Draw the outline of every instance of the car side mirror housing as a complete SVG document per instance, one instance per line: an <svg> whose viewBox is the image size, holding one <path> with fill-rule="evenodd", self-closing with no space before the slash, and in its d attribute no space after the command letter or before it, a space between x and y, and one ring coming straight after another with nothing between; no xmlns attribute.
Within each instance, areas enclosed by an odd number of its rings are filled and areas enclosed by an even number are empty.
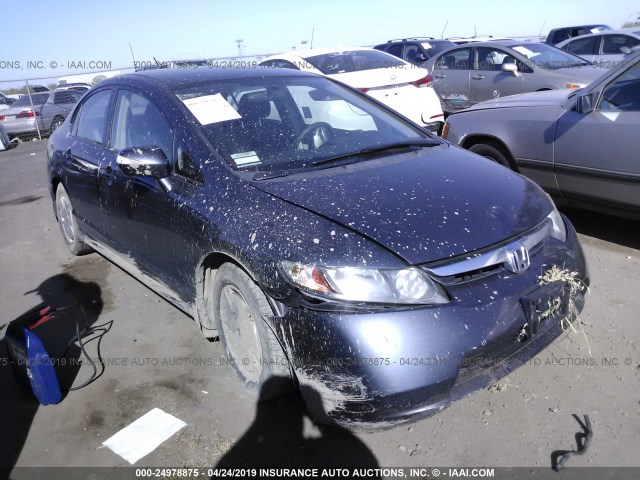
<svg viewBox="0 0 640 480"><path fill-rule="evenodd" d="M587 95L582 95L577 98L576 111L583 114L587 114L594 110L593 103L593 99L592 94L585 94Z"/></svg>
<svg viewBox="0 0 640 480"><path fill-rule="evenodd" d="M133 147L122 150L117 156L116 161L119 167L126 175L135 176L149 176L159 180L168 177L170 173L169 163L165 154L161 148L154 146L148 146L144 147Z"/></svg>
<svg viewBox="0 0 640 480"><path fill-rule="evenodd" d="M517 77L518 75L518 68L517 64L513 63L503 63L501 68L502 72L504 72L512 74L512 75Z"/></svg>

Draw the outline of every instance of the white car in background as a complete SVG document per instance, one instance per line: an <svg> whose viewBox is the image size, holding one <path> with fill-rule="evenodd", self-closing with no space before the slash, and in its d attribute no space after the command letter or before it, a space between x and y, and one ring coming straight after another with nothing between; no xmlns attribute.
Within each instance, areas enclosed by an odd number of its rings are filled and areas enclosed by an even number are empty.
<svg viewBox="0 0 640 480"><path fill-rule="evenodd" d="M392 55L370 48L358 48L346 49L317 49L284 53L267 57L258 65L276 68L288 68L306 71L327 76L360 90L432 132L436 134L440 132L444 121L444 116L439 99L432 86L432 77L426 69L411 64Z"/></svg>

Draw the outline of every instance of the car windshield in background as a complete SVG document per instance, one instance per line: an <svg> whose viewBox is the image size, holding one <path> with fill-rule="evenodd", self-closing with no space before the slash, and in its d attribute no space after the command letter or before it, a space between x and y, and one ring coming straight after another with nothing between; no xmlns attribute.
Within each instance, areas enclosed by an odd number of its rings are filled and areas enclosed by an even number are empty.
<svg viewBox="0 0 640 480"><path fill-rule="evenodd" d="M47 100L49 96L49 93L42 93L38 94L31 94L31 97L33 105L43 105ZM21 97L12 104L12 107L31 106L31 102L28 95L25 95Z"/></svg>
<svg viewBox="0 0 640 480"><path fill-rule="evenodd" d="M370 101L365 97L325 78L277 77L237 79L194 85L173 91L196 118L209 142L231 167L238 172L280 172L284 174L309 168L315 168L334 159L347 159L357 161L387 145L410 144L405 148L421 148L424 143L439 144L439 141Z"/></svg>
<svg viewBox="0 0 640 480"><path fill-rule="evenodd" d="M405 64L397 59L393 58L387 54L374 50L356 50L352 51L337 52L313 56L305 59L316 68L326 75L344 73L383 68L404 68Z"/></svg>
<svg viewBox="0 0 640 480"><path fill-rule="evenodd" d="M437 42L422 42L421 44L424 49L430 57L432 57L441 52L445 50L456 46L455 42L445 41L439 41Z"/></svg>
<svg viewBox="0 0 640 480"><path fill-rule="evenodd" d="M524 43L519 45L511 46L512 49L523 55L536 66L542 68L552 70L563 68L570 68L591 65L591 63L577 56L550 46L545 44L531 43Z"/></svg>

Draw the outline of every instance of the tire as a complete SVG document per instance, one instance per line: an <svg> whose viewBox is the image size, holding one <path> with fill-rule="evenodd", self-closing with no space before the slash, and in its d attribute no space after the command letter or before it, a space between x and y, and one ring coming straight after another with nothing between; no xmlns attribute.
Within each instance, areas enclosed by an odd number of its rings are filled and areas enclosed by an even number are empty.
<svg viewBox="0 0 640 480"><path fill-rule="evenodd" d="M272 316L273 312L262 290L242 269L231 263L224 263L217 271L211 286L205 284L205 295L211 295L211 301L206 302L210 309L216 325L221 343L229 364L248 389L259 393L261 400L269 400L287 394L294 386L288 361L279 342L270 328L263 319L263 316Z"/></svg>
<svg viewBox="0 0 640 480"><path fill-rule="evenodd" d="M63 120L61 117L57 117L53 119L51 124L49 133L52 134L64 123L64 118Z"/></svg>
<svg viewBox="0 0 640 480"><path fill-rule="evenodd" d="M63 185L59 184L56 191L56 213L60 227L63 239L70 253L77 256L89 253L93 250L80 239L80 232L78 226L69 197Z"/></svg>
<svg viewBox="0 0 640 480"><path fill-rule="evenodd" d="M512 169L509 161L505 155L502 152L492 145L480 143L472 146L468 149L472 152L485 157L498 163L506 167Z"/></svg>

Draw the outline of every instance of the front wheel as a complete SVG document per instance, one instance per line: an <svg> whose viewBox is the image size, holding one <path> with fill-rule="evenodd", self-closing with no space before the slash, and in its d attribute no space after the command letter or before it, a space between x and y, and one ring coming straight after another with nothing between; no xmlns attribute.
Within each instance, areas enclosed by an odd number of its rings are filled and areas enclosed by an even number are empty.
<svg viewBox="0 0 640 480"><path fill-rule="evenodd" d="M212 301L208 303L212 309L220 340L229 363L240 378L250 390L260 390L260 400L278 397L288 392L293 385L289 363L275 335L263 317L273 316L273 312L264 294L259 287L242 269L231 263L225 263L217 271L211 286L206 286L206 294L211 296Z"/></svg>
<svg viewBox="0 0 640 480"><path fill-rule="evenodd" d="M492 145L480 143L473 146L469 148L470 151L494 161L508 168L512 168L506 156L498 149Z"/></svg>
<svg viewBox="0 0 640 480"><path fill-rule="evenodd" d="M64 241L70 253L77 256L87 254L93 250L80 239L78 226L73 211L72 205L66 190L62 184L59 184L56 191L56 210L58 221Z"/></svg>

